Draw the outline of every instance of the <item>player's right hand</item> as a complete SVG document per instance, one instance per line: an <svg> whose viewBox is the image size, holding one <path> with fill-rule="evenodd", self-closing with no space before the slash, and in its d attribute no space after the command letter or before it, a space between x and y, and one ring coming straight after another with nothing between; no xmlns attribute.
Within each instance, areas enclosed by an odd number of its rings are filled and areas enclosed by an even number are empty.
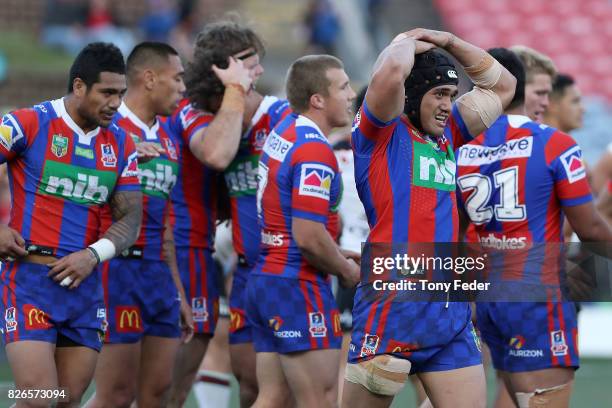
<svg viewBox="0 0 612 408"><path fill-rule="evenodd" d="M225 69L220 69L217 65L213 64L212 69L224 86L232 85L241 85L246 93L250 90L253 80L250 70L244 66L243 61L230 56L228 59L229 66Z"/></svg>
<svg viewBox="0 0 612 408"><path fill-rule="evenodd" d="M3 224L0 228L0 257L2 260L13 261L18 258L29 254L25 248L25 241L17 231Z"/></svg>
<svg viewBox="0 0 612 408"><path fill-rule="evenodd" d="M340 277L340 282L344 287L351 288L355 287L360 281L360 268L358 264L352 259L348 258L346 262L350 265L346 270L345 269Z"/></svg>
<svg viewBox="0 0 612 408"><path fill-rule="evenodd" d="M163 148L158 144L150 142L140 142L136 144L137 157L139 163L144 163L158 157L165 152Z"/></svg>

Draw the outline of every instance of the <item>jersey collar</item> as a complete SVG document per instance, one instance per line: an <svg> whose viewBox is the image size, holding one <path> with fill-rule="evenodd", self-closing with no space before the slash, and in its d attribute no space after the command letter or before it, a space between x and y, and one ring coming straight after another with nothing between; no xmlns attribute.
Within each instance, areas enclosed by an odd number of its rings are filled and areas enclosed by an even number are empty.
<svg viewBox="0 0 612 408"><path fill-rule="evenodd" d="M150 128L135 115L127 106L123 101L118 110L118 111L123 117L127 117L131 121L139 128L144 132L146 140L157 140L157 133L159 129L159 121L156 116L154 125Z"/></svg>
<svg viewBox="0 0 612 408"><path fill-rule="evenodd" d="M94 129L87 133L84 132L74 121L65 109L64 98L62 98L51 101L51 104L56 113L58 117L62 118L71 130L75 132L78 136L78 141L80 144L89 145L91 144L91 140L100 132L100 126Z"/></svg>
<svg viewBox="0 0 612 408"><path fill-rule="evenodd" d="M324 137L326 142L329 144L329 142L327 139L327 135L324 134L321 130L316 123L307 117L302 115L298 115L298 116L295 123L296 127L301 126L311 127L315 129L318 133Z"/></svg>
<svg viewBox="0 0 612 408"><path fill-rule="evenodd" d="M519 128L523 125L528 122L532 122L530 118L524 115L507 115L507 119L510 126L514 128Z"/></svg>

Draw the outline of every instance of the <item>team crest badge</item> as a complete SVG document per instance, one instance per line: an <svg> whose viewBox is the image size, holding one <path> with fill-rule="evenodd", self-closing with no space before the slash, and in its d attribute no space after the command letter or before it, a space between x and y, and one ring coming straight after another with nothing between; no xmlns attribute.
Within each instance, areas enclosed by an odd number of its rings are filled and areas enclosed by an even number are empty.
<svg viewBox="0 0 612 408"><path fill-rule="evenodd" d="M363 341L360 353L360 357L363 357L375 355L376 352L379 346L380 339L379 336L366 333Z"/></svg>
<svg viewBox="0 0 612 408"><path fill-rule="evenodd" d="M167 151L169 157L173 160L177 160L178 158L177 152L173 142L169 139L165 139L164 142L166 151Z"/></svg>
<svg viewBox="0 0 612 408"><path fill-rule="evenodd" d="M552 344L551 349L553 356L564 356L568 354L568 347L565 338L564 331L560 330L556 331L550 331L551 337L551 342Z"/></svg>
<svg viewBox="0 0 612 408"><path fill-rule="evenodd" d="M9 307L5 312L6 332L11 332L16 330L17 326L16 314L16 310L15 307Z"/></svg>
<svg viewBox="0 0 612 408"><path fill-rule="evenodd" d="M309 312L309 330L311 337L318 338L325 337L327 333L327 329L325 325L325 318L322 312Z"/></svg>
<svg viewBox="0 0 612 408"><path fill-rule="evenodd" d="M267 137L267 133L265 129L260 129L262 130L258 130L255 134L254 143L254 149L258 151L262 149L265 143Z"/></svg>
<svg viewBox="0 0 612 408"><path fill-rule="evenodd" d="M194 322L204 322L208 321L208 315L206 303L206 298L202 297L194 297L192 300L192 314Z"/></svg>
<svg viewBox="0 0 612 408"><path fill-rule="evenodd" d="M56 157L60 158L66 155L68 151L68 138L60 134L54 134L52 138L52 142L51 151Z"/></svg>
<svg viewBox="0 0 612 408"><path fill-rule="evenodd" d="M116 167L117 163L117 158L114 151L113 146L110 144L102 144L101 147L102 155L102 159L101 159L104 167Z"/></svg>

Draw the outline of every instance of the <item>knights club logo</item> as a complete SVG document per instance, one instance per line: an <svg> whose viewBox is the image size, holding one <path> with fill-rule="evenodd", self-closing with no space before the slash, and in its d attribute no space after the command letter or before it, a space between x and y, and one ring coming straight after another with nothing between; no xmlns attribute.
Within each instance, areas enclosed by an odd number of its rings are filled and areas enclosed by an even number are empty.
<svg viewBox="0 0 612 408"><path fill-rule="evenodd" d="M60 134L54 134L52 138L52 142L51 149L52 153L57 157L60 158L66 155L68 151L68 138Z"/></svg>

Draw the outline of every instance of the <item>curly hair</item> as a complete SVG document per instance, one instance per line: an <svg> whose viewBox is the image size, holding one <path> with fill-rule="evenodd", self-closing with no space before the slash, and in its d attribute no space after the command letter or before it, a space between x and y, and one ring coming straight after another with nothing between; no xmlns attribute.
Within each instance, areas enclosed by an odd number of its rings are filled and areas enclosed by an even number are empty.
<svg viewBox="0 0 612 408"><path fill-rule="evenodd" d="M263 43L253 30L234 21L225 20L211 23L206 25L196 38L194 54L192 61L188 63L185 72L186 95L195 107L211 112L216 108L212 105L224 92L224 86L212 69L213 64L221 68L227 68L229 57L241 51L252 48L262 57L265 51Z"/></svg>

